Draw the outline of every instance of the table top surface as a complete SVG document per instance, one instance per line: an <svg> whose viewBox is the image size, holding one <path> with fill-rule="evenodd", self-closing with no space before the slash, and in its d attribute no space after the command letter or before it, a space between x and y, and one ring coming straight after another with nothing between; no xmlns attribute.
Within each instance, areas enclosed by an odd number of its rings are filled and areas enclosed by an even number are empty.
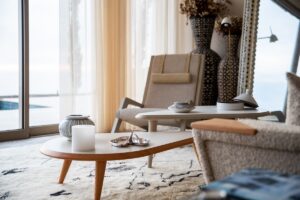
<svg viewBox="0 0 300 200"><path fill-rule="evenodd" d="M51 157L63 159L80 160L92 161L93 160L102 161L127 159L141 157L150 155L185 145L193 143L192 132L134 132L140 137L146 138L150 140L149 146L135 146L131 145L126 147L115 147L110 144L110 140L123 136L128 136L131 134L129 133L118 133L114 134L108 133L97 133L95 137L95 148L93 151L81 152L74 152L72 149L72 143L67 138L63 137L52 139L48 141L41 147L40 151L44 154Z"/></svg>
<svg viewBox="0 0 300 200"><path fill-rule="evenodd" d="M135 117L138 119L145 119L149 120L154 119L152 120L161 119L200 119L221 118L255 118L263 116L269 115L270 112L262 109L245 108L244 110L231 110L233 111L218 110L216 106L196 106L194 110L188 113L176 113L173 111L167 109L163 109L159 111L148 112L137 114Z"/></svg>

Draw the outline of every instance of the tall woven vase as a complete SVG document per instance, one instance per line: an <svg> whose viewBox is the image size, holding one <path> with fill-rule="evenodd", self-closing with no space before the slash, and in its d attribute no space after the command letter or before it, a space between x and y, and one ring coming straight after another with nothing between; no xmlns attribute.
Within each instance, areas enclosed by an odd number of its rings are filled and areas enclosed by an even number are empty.
<svg viewBox="0 0 300 200"><path fill-rule="evenodd" d="M218 91L219 93L218 98L218 102L223 103L234 103L233 98L237 96L238 77L239 65L238 48L240 37L240 35L229 35L225 36L228 43L227 52L227 53L221 61L219 65L218 76Z"/></svg>
<svg viewBox="0 0 300 200"><path fill-rule="evenodd" d="M217 100L218 94L217 77L218 69L218 65L220 61L220 57L217 53L210 49L211 39L214 28L215 16L206 16L204 17L190 17L190 19L193 35L195 40L196 48L192 53L205 54L205 61L204 78L203 82L202 105L215 105Z"/></svg>

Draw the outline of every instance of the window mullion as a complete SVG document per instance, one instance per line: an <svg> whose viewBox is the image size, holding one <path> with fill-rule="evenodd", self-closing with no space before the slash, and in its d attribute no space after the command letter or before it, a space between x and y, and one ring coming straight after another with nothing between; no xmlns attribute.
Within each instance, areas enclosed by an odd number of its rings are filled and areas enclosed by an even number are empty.
<svg viewBox="0 0 300 200"><path fill-rule="evenodd" d="M21 26L21 48L21 56L20 56L22 60L21 63L21 70L22 75L20 76L22 80L22 86L21 90L22 96L20 97L22 101L22 121L22 127L24 130L26 135L29 135L29 5L28 0L21 0L21 20L20 18Z"/></svg>

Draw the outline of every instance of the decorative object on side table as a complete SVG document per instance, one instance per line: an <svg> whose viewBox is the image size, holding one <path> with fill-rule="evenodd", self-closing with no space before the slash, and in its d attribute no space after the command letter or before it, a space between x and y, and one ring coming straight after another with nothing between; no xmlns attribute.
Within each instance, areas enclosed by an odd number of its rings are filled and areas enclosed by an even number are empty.
<svg viewBox="0 0 300 200"><path fill-rule="evenodd" d="M187 113L193 110L195 107L192 103L184 102L174 102L170 107L169 105L168 109L175 112L176 113Z"/></svg>
<svg viewBox="0 0 300 200"><path fill-rule="evenodd" d="M204 84L203 89L203 98L202 105L215 105L216 103L218 94L217 89L217 81L218 65L220 61L220 57L217 53L210 49L211 40L214 27L214 23L217 16L221 15L227 11L227 4L232 3L228 0L219 1L209 0L184 0L180 5L180 9L182 14L186 14L190 21L193 34L195 40L196 48L192 53L205 54Z"/></svg>
<svg viewBox="0 0 300 200"><path fill-rule="evenodd" d="M244 108L244 103L236 101L235 103L225 103L217 102L217 110L228 111L234 111L243 110Z"/></svg>
<svg viewBox="0 0 300 200"><path fill-rule="evenodd" d="M71 140L72 136L72 126L77 125L95 125L93 121L90 118L89 120L89 116L77 115L68 115L59 125L59 131L60 135L66 137L70 140Z"/></svg>
<svg viewBox="0 0 300 200"><path fill-rule="evenodd" d="M112 146L119 147L125 147L131 145L141 146L145 146L149 145L149 139L144 138L140 137L132 131L130 136L123 136L110 140L110 144L111 142Z"/></svg>
<svg viewBox="0 0 300 200"><path fill-rule="evenodd" d="M238 17L230 16L231 17L219 18L216 22L216 30L220 33L222 33L224 37L227 41L227 50L226 54L219 64L218 73L218 108L232 110L243 109L242 103L238 103L233 100L234 97L236 97L237 93L238 82L239 66L238 47L242 29L242 18Z"/></svg>
<svg viewBox="0 0 300 200"><path fill-rule="evenodd" d="M234 98L234 101L241 102L243 102L245 105L246 106L254 108L257 108L258 106L258 105L256 101L252 95L251 91L247 89L245 93L243 93L238 96Z"/></svg>

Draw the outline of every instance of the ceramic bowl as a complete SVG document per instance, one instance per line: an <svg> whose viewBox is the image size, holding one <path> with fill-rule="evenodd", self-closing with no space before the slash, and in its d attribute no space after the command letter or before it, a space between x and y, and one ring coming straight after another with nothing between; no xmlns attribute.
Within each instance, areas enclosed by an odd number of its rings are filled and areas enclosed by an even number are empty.
<svg viewBox="0 0 300 200"><path fill-rule="evenodd" d="M186 108L192 106L187 102L174 102L173 105L177 108L181 109L182 108Z"/></svg>
<svg viewBox="0 0 300 200"><path fill-rule="evenodd" d="M72 136L72 126L77 125L95 125L93 121L90 118L89 120L89 116L77 115L70 115L65 118L65 119L60 122L59 127L59 131L60 135L66 137L70 140L71 140Z"/></svg>
<svg viewBox="0 0 300 200"><path fill-rule="evenodd" d="M233 99L235 100L233 101L242 102L246 105L244 106L254 107L252 108L257 108L258 106L257 102L256 101L252 95L252 93L248 90L246 90L246 92L241 94Z"/></svg>
<svg viewBox="0 0 300 200"><path fill-rule="evenodd" d="M174 102L174 104L172 104L172 105L168 107L168 109L176 113L187 113L191 111L195 108L194 106L189 104L190 103L184 102Z"/></svg>

